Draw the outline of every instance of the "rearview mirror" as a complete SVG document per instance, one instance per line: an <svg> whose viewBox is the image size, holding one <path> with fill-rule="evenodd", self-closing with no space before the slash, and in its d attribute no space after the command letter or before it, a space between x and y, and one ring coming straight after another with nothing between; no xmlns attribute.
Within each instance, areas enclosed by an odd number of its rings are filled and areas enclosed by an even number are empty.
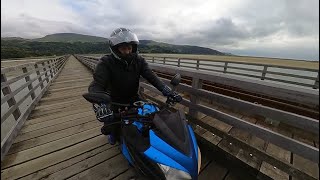
<svg viewBox="0 0 320 180"><path fill-rule="evenodd" d="M175 75L172 79L170 83L171 85L176 86L180 83L181 79L181 75L177 73L176 75L175 73Z"/></svg>

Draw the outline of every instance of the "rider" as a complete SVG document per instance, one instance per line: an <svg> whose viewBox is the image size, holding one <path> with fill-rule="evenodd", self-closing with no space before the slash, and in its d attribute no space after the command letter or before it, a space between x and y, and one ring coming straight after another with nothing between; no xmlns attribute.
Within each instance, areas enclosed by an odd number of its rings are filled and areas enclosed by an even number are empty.
<svg viewBox="0 0 320 180"><path fill-rule="evenodd" d="M140 99L138 92L140 75L144 78L161 92L162 94L170 99L174 102L178 102L182 100L182 98L179 94L175 92L158 78L149 67L145 59L138 55L138 45L139 41L136 35L127 28L118 28L111 33L109 40L109 46L111 53L110 55L106 55L101 58L98 63L93 74L93 80L88 88L89 92L104 92L111 96L112 100L112 105L104 104L94 104L93 108L99 121L104 122L104 125L101 129L102 134L108 135L109 144L114 144L119 137L120 133L120 125L108 125L113 122L113 111L117 112L120 107L127 106Z"/></svg>

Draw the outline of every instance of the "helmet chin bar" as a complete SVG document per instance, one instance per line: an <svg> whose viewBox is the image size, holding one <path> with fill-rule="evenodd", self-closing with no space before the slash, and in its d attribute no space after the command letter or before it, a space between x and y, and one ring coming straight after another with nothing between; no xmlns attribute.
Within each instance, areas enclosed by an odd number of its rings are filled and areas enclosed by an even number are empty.
<svg viewBox="0 0 320 180"><path fill-rule="evenodd" d="M114 56L116 59L121 60L126 60L128 57L129 59L134 57L136 56L138 51L137 50L137 44L132 44L132 54L131 52L130 56L124 56L117 50L117 46L111 46L110 44L109 48L111 52Z"/></svg>

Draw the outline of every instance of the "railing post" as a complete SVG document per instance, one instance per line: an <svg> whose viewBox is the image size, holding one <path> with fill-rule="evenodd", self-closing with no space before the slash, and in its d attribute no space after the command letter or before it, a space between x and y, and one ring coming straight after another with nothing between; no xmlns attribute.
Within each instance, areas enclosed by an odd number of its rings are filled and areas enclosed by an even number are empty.
<svg viewBox="0 0 320 180"><path fill-rule="evenodd" d="M56 69L55 65L56 59L53 59L51 63L51 67L53 71L54 76L56 73Z"/></svg>
<svg viewBox="0 0 320 180"><path fill-rule="evenodd" d="M55 75L58 71L58 59L55 59L55 65L54 63L55 71Z"/></svg>
<svg viewBox="0 0 320 180"><path fill-rule="evenodd" d="M34 66L36 70L36 75L39 76L40 74L40 72L38 68L39 68L38 64L35 64ZM43 82L40 81L42 81L42 77L40 76L38 79L38 80L40 84L41 89L45 88L44 87ZM37 71L37 69L38 69L38 70Z"/></svg>
<svg viewBox="0 0 320 180"><path fill-rule="evenodd" d="M227 70L228 62L225 62L224 69L223 73L227 73Z"/></svg>
<svg viewBox="0 0 320 180"><path fill-rule="evenodd" d="M265 78L265 77L267 70L268 66L266 65L265 65L263 70L262 73L261 80L264 80Z"/></svg>
<svg viewBox="0 0 320 180"><path fill-rule="evenodd" d="M26 82L27 84L30 80L30 75L29 75L25 77ZM29 91L33 89L33 87L32 82L29 86L28 84L28 89ZM33 91L30 96L31 96L32 101L35 97L35 95L34 91ZM24 67L23 69L22 67L23 73L27 73L28 71L26 67Z"/></svg>
<svg viewBox="0 0 320 180"><path fill-rule="evenodd" d="M59 64L59 59L55 59L55 75L59 70L58 66Z"/></svg>
<svg viewBox="0 0 320 180"><path fill-rule="evenodd" d="M199 70L200 60L197 60L196 69Z"/></svg>
<svg viewBox="0 0 320 180"><path fill-rule="evenodd" d="M165 64L165 62L166 58L164 56L163 60L163 64Z"/></svg>
<svg viewBox="0 0 320 180"><path fill-rule="evenodd" d="M138 95L139 94L141 98L146 99L144 93L144 88L140 86L139 85L139 89L138 93L139 91Z"/></svg>
<svg viewBox="0 0 320 180"><path fill-rule="evenodd" d="M2 92L4 96L5 96L12 93L12 91L9 85L6 86L6 87L2 89ZM16 120L20 117L21 113L19 107L17 107L15 111L11 114L13 115L15 120ZM9 108L15 105L16 103L16 101L14 97L12 97L7 101ZM5 74L1 74L1 83L6 82L7 80L7 79Z"/></svg>
<svg viewBox="0 0 320 180"><path fill-rule="evenodd" d="M318 89L319 87L319 70L318 72L317 79L316 78L315 82L313 86L313 89Z"/></svg>
<svg viewBox="0 0 320 180"><path fill-rule="evenodd" d="M48 84L49 80L50 79L46 78L48 74L47 74L45 66L45 62L42 62L43 70L45 73L46 82L47 82Z"/></svg>
<svg viewBox="0 0 320 180"><path fill-rule="evenodd" d="M192 80L192 88L195 89L201 89L202 87L202 80L198 78L194 77ZM198 96L194 95L190 95L190 102L194 105L199 104L200 100ZM189 113L192 117L197 118L198 118L198 111L196 109L192 108L189 107Z"/></svg>
<svg viewBox="0 0 320 180"><path fill-rule="evenodd" d="M56 68L57 72L58 72L60 68L60 64L61 60L60 57L58 60L57 58L56 64Z"/></svg>
<svg viewBox="0 0 320 180"><path fill-rule="evenodd" d="M181 60L182 59L178 58L178 67L180 67Z"/></svg>
<svg viewBox="0 0 320 180"><path fill-rule="evenodd" d="M155 58L153 56L152 58L152 63L156 62L155 61Z"/></svg>
<svg viewBox="0 0 320 180"><path fill-rule="evenodd" d="M52 61L51 58L48 62L48 67L50 71L50 76L52 80L53 77L53 72L51 62Z"/></svg>

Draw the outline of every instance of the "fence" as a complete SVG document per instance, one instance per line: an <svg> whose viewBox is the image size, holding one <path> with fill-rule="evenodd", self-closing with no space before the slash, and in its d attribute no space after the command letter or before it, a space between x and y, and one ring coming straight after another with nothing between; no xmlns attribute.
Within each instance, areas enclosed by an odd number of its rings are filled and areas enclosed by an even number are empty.
<svg viewBox="0 0 320 180"><path fill-rule="evenodd" d="M271 81L284 83L307 87L311 87L315 89L319 89L319 69L303 68L297 67L293 67L278 65L270 65L255 63L241 62L231 61L213 60L192 58L187 58L159 57L144 55L147 61L152 63L159 64L181 67L190 68L194 69L218 72L227 74L231 74L248 77L264 80L269 80Z"/></svg>
<svg viewBox="0 0 320 180"><path fill-rule="evenodd" d="M279 133L233 116L199 103L198 98L209 99L232 108L251 114L258 115L275 120L288 125L301 129L306 132L309 132L317 136L319 135L319 121L314 119L289 112L276 109L245 101L235 98L226 96L213 92L211 92L201 89L202 82L216 80L234 85L239 84L245 88L249 89L251 88L257 91L262 90L270 93L270 95L277 95L284 99L297 100L306 103L312 103L319 106L319 94L312 90L287 88L281 86L277 87L265 82L250 81L242 78L236 78L211 72L212 73L204 73L199 71L182 68L159 65L150 63L149 65L151 68L160 72L174 74L179 73L183 76L192 77L192 86L181 84L177 87L177 91L185 92L190 95L190 99L185 99L180 103L189 108L189 112L187 116L190 121L205 128L209 131L222 137L228 139L236 144L240 144L242 148L260 155L263 160L278 167L289 174L297 177L310 179L310 177L289 163L283 162L264 151L259 150L255 147L216 129L197 119L197 115L199 112L213 117L234 127L241 129L282 148L290 151L314 162L319 164L319 149ZM76 58L92 70L95 68L98 58L86 57L76 55ZM147 89L153 92L160 94L154 87L141 81L140 86L143 89ZM163 79L167 84L170 80Z"/></svg>
<svg viewBox="0 0 320 180"><path fill-rule="evenodd" d="M15 66L1 68L1 141L1 162L6 154L7 153L15 138L18 134L21 128L33 109L47 90L51 83L56 77L64 66L68 56L64 56L51 59L40 60L35 62L22 64Z"/></svg>

